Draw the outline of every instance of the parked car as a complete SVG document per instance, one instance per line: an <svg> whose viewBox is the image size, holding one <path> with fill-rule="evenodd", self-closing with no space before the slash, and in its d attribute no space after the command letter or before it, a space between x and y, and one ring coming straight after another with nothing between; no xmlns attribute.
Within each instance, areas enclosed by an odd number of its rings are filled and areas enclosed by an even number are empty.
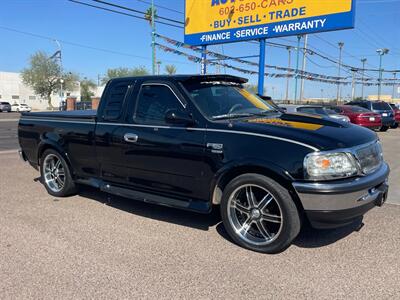
<svg viewBox="0 0 400 300"><path fill-rule="evenodd" d="M387 131L390 127L394 127L396 122L395 120L394 113L390 105L387 103L383 101L374 101L364 100L360 100L358 101L354 101L344 104L347 105L358 106L363 107L373 112L378 113L381 115L382 121L382 126L379 131Z"/></svg>
<svg viewBox="0 0 400 300"><path fill-rule="evenodd" d="M31 107L26 104L18 104L16 103L11 105L11 111L16 112L30 112L32 110Z"/></svg>
<svg viewBox="0 0 400 300"><path fill-rule="evenodd" d="M394 104L390 104L391 107L395 114L395 120L396 122L393 128L397 128L399 126L400 120L400 111L399 107L398 107Z"/></svg>
<svg viewBox="0 0 400 300"><path fill-rule="evenodd" d="M339 114L336 112L328 108L323 106L309 105L280 105L280 107L284 108L286 112L291 113L297 113L295 112L310 114L323 116L335 119L341 121L346 122L350 122L350 119L346 116Z"/></svg>
<svg viewBox="0 0 400 300"><path fill-rule="evenodd" d="M387 198L389 166L384 162L380 143L375 133L362 127L319 116L281 113L244 89L245 79L227 75L174 75L119 78L108 81L97 111L75 111L22 113L18 127L18 133L21 157L40 171L42 182L48 193L56 197L68 196L77 192L78 184L90 185L105 192L137 200L203 213L210 213L212 209L219 209L227 233L238 244L251 250L269 253L280 252L287 248L297 236L304 221L308 220L315 228L330 228L350 224L375 206L381 206Z"/></svg>
<svg viewBox="0 0 400 300"><path fill-rule="evenodd" d="M0 102L0 112L11 112L11 106L9 102Z"/></svg>
<svg viewBox="0 0 400 300"><path fill-rule="evenodd" d="M382 126L382 120L381 115L359 106L344 105L342 106L334 106L329 108L338 113L349 117L350 121L354 124L361 126L366 127L372 130L379 130Z"/></svg>

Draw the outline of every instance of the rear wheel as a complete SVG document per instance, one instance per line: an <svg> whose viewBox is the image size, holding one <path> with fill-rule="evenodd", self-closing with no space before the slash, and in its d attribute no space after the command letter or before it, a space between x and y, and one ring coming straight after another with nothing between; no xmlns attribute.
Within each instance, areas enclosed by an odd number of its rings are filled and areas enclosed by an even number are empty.
<svg viewBox="0 0 400 300"><path fill-rule="evenodd" d="M381 132L386 132L389 128L389 126L382 126L380 129Z"/></svg>
<svg viewBox="0 0 400 300"><path fill-rule="evenodd" d="M67 163L60 154L56 151L52 149L47 149L43 154L41 158L41 163L40 167L41 173L41 180L49 194L59 197L63 197L73 195L76 191L76 187L71 176L70 170Z"/></svg>
<svg viewBox="0 0 400 300"><path fill-rule="evenodd" d="M299 213L288 191L277 182L267 177L257 174L245 174L236 178L229 183L224 191L221 203L221 214L224 225L227 232L234 241L241 246L256 251L266 253L277 253L286 249L298 234L300 230L301 224Z"/></svg>

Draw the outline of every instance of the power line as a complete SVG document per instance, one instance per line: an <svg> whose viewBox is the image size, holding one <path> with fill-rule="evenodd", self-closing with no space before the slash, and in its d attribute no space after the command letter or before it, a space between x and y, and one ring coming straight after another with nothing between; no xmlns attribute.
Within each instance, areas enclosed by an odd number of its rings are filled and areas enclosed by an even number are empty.
<svg viewBox="0 0 400 300"><path fill-rule="evenodd" d="M98 9L110 12L135 18L147 21L144 17L139 17L141 16L134 15L119 11L95 5L75 0L69 0L67 1L82 5ZM182 26L171 24L160 21L155 20L156 23L165 25L178 28L182 28Z"/></svg>
<svg viewBox="0 0 400 300"><path fill-rule="evenodd" d="M154 5L155 7L169 11L174 12L179 14L184 15L184 13L180 11L173 9L163 6L159 5ZM136 0L136 1L150 5L152 5L152 3L148 1L140 0Z"/></svg>
<svg viewBox="0 0 400 300"><path fill-rule="evenodd" d="M108 2L100 0L93 0L91 1L95 2L110 6L126 10L133 12L139 13L144 15L147 13L142 11L141 11L124 6L113 3ZM155 17L163 20L180 24L184 25L184 22L168 18L159 16L157 16Z"/></svg>
<svg viewBox="0 0 400 300"><path fill-rule="evenodd" d="M129 57L137 58L145 60L151 60L151 58L132 54L130 53L122 52L109 49L101 48L69 41L56 38L29 32L19 30L3 26L0 26L0 29L25 35L33 37L47 40L52 41L57 40L63 44L69 45L82 48L113 54ZM167 62L176 63L181 64L190 65L192 64L173 60L164 60Z"/></svg>

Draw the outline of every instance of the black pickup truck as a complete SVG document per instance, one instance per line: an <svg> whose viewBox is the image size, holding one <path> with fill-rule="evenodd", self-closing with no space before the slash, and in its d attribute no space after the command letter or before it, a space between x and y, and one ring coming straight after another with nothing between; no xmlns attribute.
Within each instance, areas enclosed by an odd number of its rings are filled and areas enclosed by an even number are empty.
<svg viewBox="0 0 400 300"><path fill-rule="evenodd" d="M227 75L179 75L175 76L153 76L112 79L107 85L97 111L23 113L19 123L20 156L41 172L41 180L50 195L61 197L75 194L78 184L90 185L105 192L133 199L209 214L212 209L219 209L227 232L235 242L244 247L260 252L275 253L285 250L298 234L303 222L308 221L316 228L330 228L349 224L375 206L381 206L387 198L389 168L383 159L381 145L375 133L361 127L327 118L303 114L287 114L277 110L257 96L244 89L245 79Z"/></svg>

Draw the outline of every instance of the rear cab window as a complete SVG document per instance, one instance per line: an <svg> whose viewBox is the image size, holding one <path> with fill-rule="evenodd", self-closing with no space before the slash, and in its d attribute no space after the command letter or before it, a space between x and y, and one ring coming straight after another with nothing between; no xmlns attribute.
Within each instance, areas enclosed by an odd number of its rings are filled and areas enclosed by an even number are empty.
<svg viewBox="0 0 400 300"><path fill-rule="evenodd" d="M102 110L101 118L106 121L115 121L120 119L123 115L123 108L125 104L130 88L134 85L134 81L122 81L110 82L110 84L107 88L107 92L104 99L102 99L101 104L101 112Z"/></svg>

